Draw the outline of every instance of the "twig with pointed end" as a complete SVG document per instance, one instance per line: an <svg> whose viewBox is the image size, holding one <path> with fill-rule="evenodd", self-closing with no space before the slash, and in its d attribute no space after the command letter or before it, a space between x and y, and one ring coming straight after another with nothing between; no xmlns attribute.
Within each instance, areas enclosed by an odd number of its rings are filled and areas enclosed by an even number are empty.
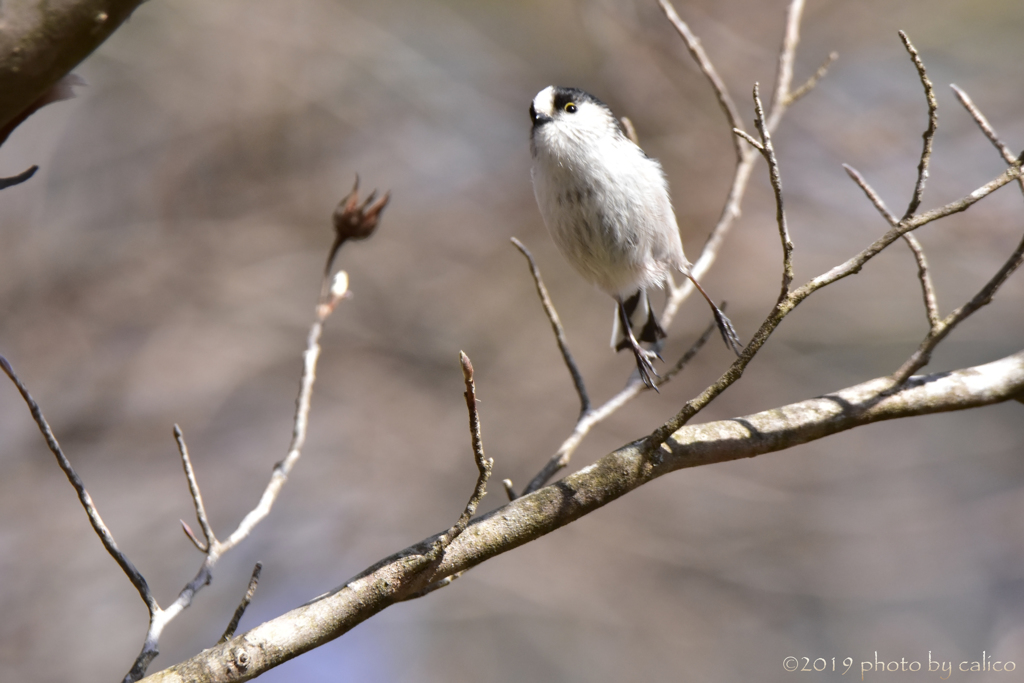
<svg viewBox="0 0 1024 683"><path fill-rule="evenodd" d="M29 409L31 414L46 442L48 447L55 457L59 466L75 490L93 528L104 547L129 579L152 614L160 609L158 604L144 577L118 546L112 534L103 521L98 510L80 477L64 453L44 416L40 407L6 358L0 355L0 367L15 385Z"/></svg>
<svg viewBox="0 0 1024 683"><path fill-rule="evenodd" d="M254 567L251 577L244 595L225 631L217 643L223 643L231 639L234 635L239 623L254 595L262 569L262 562L257 562Z"/></svg>
<svg viewBox="0 0 1024 683"><path fill-rule="evenodd" d="M815 73L811 76L798 88L789 95L787 103L791 105L803 97L816 87L819 81L827 75L828 70L832 64L838 59L838 53L833 50Z"/></svg>
<svg viewBox="0 0 1024 683"><path fill-rule="evenodd" d="M561 321L548 293L539 269L532 254L524 244L516 238L512 236L511 241L527 260L541 303L548 318L564 361L570 373L581 404L580 411L581 416L587 413L591 407L590 399L587 392L584 380L570 350Z"/></svg>
<svg viewBox="0 0 1024 683"><path fill-rule="evenodd" d="M759 91L759 84L755 83L753 90L753 95L755 110L755 125L761 137L760 144L755 147L765 159L768 165L770 182L774 193L776 205L776 216L783 254L783 267L782 284L779 298L780 302L788 296L794 276L792 261L794 246L790 236L785 212L780 169L765 118L765 114ZM743 133L734 129L734 132ZM749 140L750 136L743 137Z"/></svg>
<svg viewBox="0 0 1024 683"><path fill-rule="evenodd" d="M198 484L193 469L184 437L179 425L175 424L173 429L175 438L182 460L184 470L195 509L198 522L205 538L205 543L200 545L189 527L182 521L186 533L202 552L208 552L217 542L216 538L209 522Z"/></svg>
<svg viewBox="0 0 1024 683"><path fill-rule="evenodd" d="M843 168L851 178L861 189L879 212L891 226L895 226L899 223L899 219L889 210L882 199L857 170L848 164L843 164Z"/></svg>
<svg viewBox="0 0 1024 683"><path fill-rule="evenodd" d="M464 395L468 409L472 448L478 471L478 476L474 491L458 521L439 539L439 546L442 551L464 531L482 499L486 494L486 485L493 470L493 459L486 458L483 448L479 415L477 405L473 366L468 356L460 350L460 361L466 389Z"/></svg>
<svg viewBox="0 0 1024 683"><path fill-rule="evenodd" d="M933 87L919 54L904 31L899 31L899 35L917 70L924 90L928 106L928 126L922 136L923 140L923 146L918 167L918 175L913 194L904 216L904 220L915 214L920 205L928 175L928 168L932 151L934 138L938 123L937 108L937 102Z"/></svg>
<svg viewBox="0 0 1024 683"><path fill-rule="evenodd" d="M666 17L672 24L683 40L688 50L700 69L712 86L721 109L728 119L730 128L743 129L742 119L727 87L704 50L701 42L692 31L686 22L682 20L669 0L659 0L659 4ZM739 144L735 142L735 149L738 163L742 161L748 156ZM793 44L792 49L796 50Z"/></svg>
<svg viewBox="0 0 1024 683"><path fill-rule="evenodd" d="M1005 161L1011 165L1016 163L1020 157L1014 154L1010 148L1001 140L987 119L966 93L956 85L950 84L958 99L971 115L982 131L999 152ZM1024 193L1024 178L1018 178L1018 184Z"/></svg>

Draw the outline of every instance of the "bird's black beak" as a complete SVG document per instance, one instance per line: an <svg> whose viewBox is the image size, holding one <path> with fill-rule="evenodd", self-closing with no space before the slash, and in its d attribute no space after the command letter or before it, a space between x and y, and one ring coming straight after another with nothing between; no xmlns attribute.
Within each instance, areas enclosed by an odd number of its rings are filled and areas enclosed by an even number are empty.
<svg viewBox="0 0 1024 683"><path fill-rule="evenodd" d="M531 102L530 111L530 115L533 127L537 127L552 120L550 116L537 111Z"/></svg>

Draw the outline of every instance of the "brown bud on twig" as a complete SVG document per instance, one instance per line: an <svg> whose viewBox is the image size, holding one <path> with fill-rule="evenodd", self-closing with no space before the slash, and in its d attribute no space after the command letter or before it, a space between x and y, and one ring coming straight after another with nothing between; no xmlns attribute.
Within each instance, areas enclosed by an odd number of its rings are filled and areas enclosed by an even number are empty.
<svg viewBox="0 0 1024 683"><path fill-rule="evenodd" d="M360 205L358 193L359 179L357 175L352 191L340 202L333 215L333 223L339 243L349 239L361 240L369 237L377 226L380 214L386 206L391 195L387 191L380 199L376 198L376 191L371 192L368 198Z"/></svg>
<svg viewBox="0 0 1024 683"><path fill-rule="evenodd" d="M359 240L368 238L376 229L380 216L390 199L390 192L386 192L378 200L376 191L371 192L368 198L360 204L358 192L359 178L357 174L352 190L339 204L333 213L332 220L336 235L335 240L330 250L324 270L324 290L322 294L326 295L327 279L338 251L346 240Z"/></svg>

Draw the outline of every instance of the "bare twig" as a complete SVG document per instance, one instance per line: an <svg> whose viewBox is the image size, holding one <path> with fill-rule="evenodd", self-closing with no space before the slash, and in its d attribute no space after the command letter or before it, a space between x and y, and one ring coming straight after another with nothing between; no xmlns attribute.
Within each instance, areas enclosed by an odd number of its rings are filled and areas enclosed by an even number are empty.
<svg viewBox="0 0 1024 683"><path fill-rule="evenodd" d="M196 545L202 552L208 552L212 544L217 543L206 513L201 494L193 469L184 437L179 425L175 424L173 429L190 491L193 500L197 518L205 538L205 543L201 546ZM195 544L197 540L189 527L182 522L187 534Z"/></svg>
<svg viewBox="0 0 1024 683"><path fill-rule="evenodd" d="M1018 157L999 137L987 119L964 91L957 86L950 84L962 105L967 109L985 135L993 144L1007 163L1012 164L1017 163ZM1024 178L1018 178L1018 184L1024 193Z"/></svg>
<svg viewBox="0 0 1024 683"><path fill-rule="evenodd" d="M926 313L929 323L930 329L934 331L939 323L939 317L936 297L927 262L922 246L913 234L905 232L902 236L913 254L918 266L918 276L922 289ZM881 198L857 170L846 164L842 164L848 174L863 191L879 212L891 226L899 225L899 220L887 207Z"/></svg>
<svg viewBox="0 0 1024 683"><path fill-rule="evenodd" d="M789 232L784 207L780 170L765 119L765 115L759 93L759 86L756 82L753 89L753 96L755 108L755 124L761 137L762 144L760 150L768 165L770 182L774 192L776 204L776 216L783 253L783 266L782 283L779 300L783 300L788 295L794 276L792 261L794 247ZM788 89L788 80L785 85Z"/></svg>
<svg viewBox="0 0 1024 683"><path fill-rule="evenodd" d="M793 100L791 89L796 48L799 42L801 19L804 6L804 0L793 0L788 7L786 25L782 46L779 52L776 73L776 80L770 107L772 111L781 111L783 107L788 106Z"/></svg>
<svg viewBox="0 0 1024 683"><path fill-rule="evenodd" d="M813 75L806 80L803 84L789 95L788 102L791 105L809 93L826 74L832 63L838 59L838 52L832 52Z"/></svg>
<svg viewBox="0 0 1024 683"><path fill-rule="evenodd" d="M969 112L985 135L1001 154L1004 160L1009 164L1013 164L1017 162L1017 157L1007 145L1003 143L987 119L973 102L966 92L953 83L950 86L963 106Z"/></svg>
<svg viewBox="0 0 1024 683"><path fill-rule="evenodd" d="M656 449L674 432L685 425L714 399L741 377L745 368L785 317L805 299L816 291L858 271L870 260L902 235L933 221L963 211L1001 187L1021 176L1021 165L1012 167L995 179L960 199L927 212L909 217L890 229L867 248L845 262L814 278L795 290L778 302L755 334L743 353L721 377L698 396L688 401L674 417L652 433L646 440L647 448Z"/></svg>
<svg viewBox="0 0 1024 683"><path fill-rule="evenodd" d="M932 84L927 75L925 67L916 49L905 32L899 30L899 35L917 70L924 90L928 106L928 127L922 136L923 140L923 146L918 168L918 175L913 194L903 219L913 216L920 205L928 175L928 168L932 151L934 136L938 126L937 102Z"/></svg>
<svg viewBox="0 0 1024 683"><path fill-rule="evenodd" d="M955 310L943 319L934 323L930 331L914 354L894 373L893 379L897 386L905 382L918 370L928 364L933 350L956 326L983 306L991 302L993 296L1014 271L1024 262L1024 238L999 270L972 299Z"/></svg>
<svg viewBox="0 0 1024 683"><path fill-rule="evenodd" d="M469 421L474 459L478 469L478 476L474 491L458 521L439 539L438 546L442 551L466 529L480 502L486 494L486 485L493 468L493 460L486 457L483 449L480 423L476 397L473 366L468 356L460 350L460 360L466 388L464 394L469 415Z"/></svg>
<svg viewBox="0 0 1024 683"><path fill-rule="evenodd" d="M922 246L913 233L907 233L902 236L912 253L918 266L918 277L921 285L926 314L931 332L935 332L940 324L937 300L926 257Z"/></svg>
<svg viewBox="0 0 1024 683"><path fill-rule="evenodd" d="M15 385L27 405L34 420L60 467L75 490L93 528L107 551L124 572L147 606L151 614L159 610L159 606L144 577L117 545L112 534L104 523L81 478L77 473L64 453L37 403L5 357L0 356L0 367Z"/></svg>
<svg viewBox="0 0 1024 683"><path fill-rule="evenodd" d="M891 226L895 226L899 223L899 219L888 209L882 199L857 170L847 164L843 164L843 167L849 175L862 190L883 217Z"/></svg>
<svg viewBox="0 0 1024 683"><path fill-rule="evenodd" d="M0 178L0 189L3 189L20 184L30 179L36 172L39 168L36 164L21 173L14 176Z"/></svg>
<svg viewBox="0 0 1024 683"><path fill-rule="evenodd" d="M685 368L688 363L692 360L712 335L718 328L717 322L713 318L709 325L701 335L680 358L672 367L662 373L662 375L657 381L657 385L660 386L666 383ZM719 308L724 313L727 307L724 301Z"/></svg>
<svg viewBox="0 0 1024 683"><path fill-rule="evenodd" d="M570 373L580 401L580 416L584 415L591 409L591 405L584 381L569 347L562 324L544 283L539 269L531 253L523 243L513 236L511 241L527 260L534 280L538 295L549 321L565 363Z"/></svg>
<svg viewBox="0 0 1024 683"><path fill-rule="evenodd" d="M242 600L236 610L224 633L218 641L219 644L225 642L233 637L240 621L252 599L256 589L262 568L262 562L257 562L254 567L252 574L245 593Z"/></svg>
<svg viewBox="0 0 1024 683"><path fill-rule="evenodd" d="M669 0L659 0L659 5L668 19L673 25L683 40L689 52L696 62L698 67L712 85L721 108L728 120L730 128L743 129L742 119L725 83L721 78L704 50L700 40L695 35L686 23L682 20ZM746 159L746 153L738 143L734 142L735 149L738 163Z"/></svg>

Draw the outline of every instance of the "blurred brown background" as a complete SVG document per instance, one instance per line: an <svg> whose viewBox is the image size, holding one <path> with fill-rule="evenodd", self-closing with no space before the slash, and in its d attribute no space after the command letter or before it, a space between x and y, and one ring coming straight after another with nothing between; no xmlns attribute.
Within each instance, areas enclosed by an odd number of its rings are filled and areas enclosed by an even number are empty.
<svg viewBox="0 0 1024 683"><path fill-rule="evenodd" d="M269 518L218 566L214 582L166 633L153 672L216 642L257 559L265 563L263 579L242 631L332 587L384 556L452 523L475 479L457 358L463 348L477 367L485 445L497 466L486 509L502 504L501 478L524 484L570 431L577 403L513 234L536 254L594 398L601 401L622 387L633 360L608 348L612 303L565 268L542 226L529 183L528 102L550 83L584 87L633 119L646 150L666 166L688 252L694 259L723 202L732 167L731 140L714 98L654 1L164 0L148 3L77 71L90 83L75 100L46 108L19 129L0 153L0 176L40 163L37 177L0 195L0 346L37 397L119 542L167 605L201 562L177 523L194 517L171 434L174 421L185 430L215 528L223 537L253 505L288 441L302 350L330 234L329 215L358 172L365 187L393 190L378 236L341 251L355 294L328 323L306 453ZM388 610L345 637L267 674L266 681L807 681L783 670L784 656L815 657L862 660L977 661L983 653L1024 666L1024 406L1016 404L873 426L783 453L666 477L555 534L477 568L445 591ZM777 136L800 283L851 256L886 228L839 164L858 167L898 213L909 199L926 116L921 87L895 32L904 28L921 51L938 92L940 125L926 208L958 198L999 174L1004 164L951 95L949 82L965 87L1013 149L1024 147L1020 77L1024 5L1017 0L809 1L795 70L799 83L834 49L841 57L815 92L791 110ZM119 681L141 646L146 614L136 592L102 549L12 385L2 382L0 402L0 670L16 681ZM814 296L786 321L743 378L700 418L739 416L891 373L926 333L913 260L899 243L858 274ZM918 232L930 256L944 313L973 294L1021 239L1021 195L1009 186L969 212ZM766 172L758 167L740 219L706 284L748 338L778 295L779 248ZM786 2L679 2L750 121L749 88L772 81ZM596 430L574 458L576 468L655 427L726 368L730 355L716 339L663 394L645 396ZM1024 333L1024 276L1016 275L994 301L942 344L931 371L982 363L1021 349ZM672 330L667 358L678 355L709 321L704 303L691 299Z"/></svg>

